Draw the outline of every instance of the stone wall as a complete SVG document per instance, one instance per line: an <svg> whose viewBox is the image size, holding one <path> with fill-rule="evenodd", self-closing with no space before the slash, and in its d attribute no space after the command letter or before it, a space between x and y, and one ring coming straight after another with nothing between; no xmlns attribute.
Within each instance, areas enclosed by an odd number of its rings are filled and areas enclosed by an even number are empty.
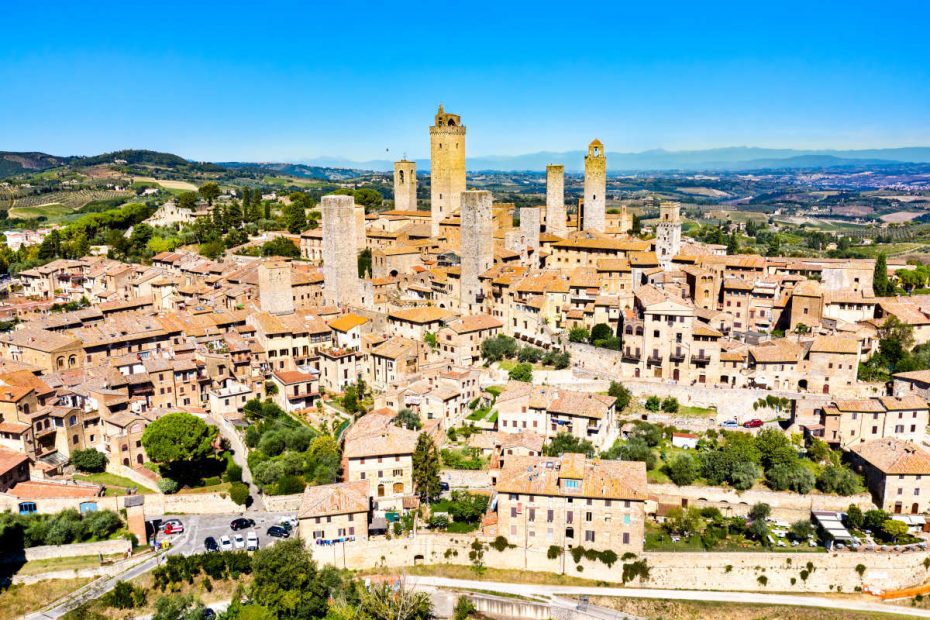
<svg viewBox="0 0 930 620"><path fill-rule="evenodd" d="M635 559L645 559L650 570L649 581L630 583L638 587L732 591L851 592L857 587L867 587L874 591L907 587L923 582L930 574L922 563L930 556L925 552L901 554L884 553L824 552L667 553L645 552ZM473 537L447 534L420 534L415 537L389 540L377 539L328 547L312 546L314 556L319 562L354 568L398 568L421 563L470 565L469 552ZM622 560L609 567L599 561L581 560L577 565L567 553L550 560L545 550L506 549L502 552L486 546L484 560L487 567L567 574L592 580L618 583L622 581ZM856 568L861 564L865 568L861 578ZM806 567L809 561L814 570Z"/></svg>
<svg viewBox="0 0 930 620"><path fill-rule="evenodd" d="M276 496L266 495L263 496L263 501L267 510L271 512L292 512L297 511L303 498L303 494L295 494L291 495L280 495Z"/></svg>
<svg viewBox="0 0 930 620"><path fill-rule="evenodd" d="M226 495L218 493L201 493L199 494L177 494L173 495L151 494L144 496L144 508L146 516L156 516L168 514L227 514L243 512L245 508L236 504ZM65 509L79 509L81 503L91 501L96 502L98 510L106 510L119 511L125 507L124 503L127 496L117 497L75 498L50 498L35 500L37 512L43 514L55 513ZM18 514L20 500L14 496L0 493L0 512L8 510Z"/></svg>
<svg viewBox="0 0 930 620"><path fill-rule="evenodd" d="M0 556L0 563L18 562L23 560L30 561L57 558L99 555L105 555L126 554L132 550L131 542L125 539L112 539L103 541L62 545L48 545L26 548L23 553L5 553Z"/></svg>
<svg viewBox="0 0 930 620"><path fill-rule="evenodd" d="M731 489L718 487L684 486L680 487L673 484L649 484L649 494L660 504L681 506L685 504L692 507L716 507L726 515L746 515L753 504L766 503L772 507L772 517L789 521L808 519L813 510L845 511L850 504L855 504L865 511L874 508L871 498L867 493L846 497L816 493L803 495L787 492L778 492L761 489L752 489L741 492Z"/></svg>

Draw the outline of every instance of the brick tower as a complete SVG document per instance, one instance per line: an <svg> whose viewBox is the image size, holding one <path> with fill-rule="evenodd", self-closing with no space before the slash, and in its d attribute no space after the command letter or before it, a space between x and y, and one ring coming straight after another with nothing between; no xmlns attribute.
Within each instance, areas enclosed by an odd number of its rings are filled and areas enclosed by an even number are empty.
<svg viewBox="0 0 930 620"><path fill-rule="evenodd" d="M450 215L460 211L461 194L466 188L465 139L466 129L461 123L460 115L446 114L441 103L433 124L430 128L431 156L431 235L438 238L441 221Z"/></svg>

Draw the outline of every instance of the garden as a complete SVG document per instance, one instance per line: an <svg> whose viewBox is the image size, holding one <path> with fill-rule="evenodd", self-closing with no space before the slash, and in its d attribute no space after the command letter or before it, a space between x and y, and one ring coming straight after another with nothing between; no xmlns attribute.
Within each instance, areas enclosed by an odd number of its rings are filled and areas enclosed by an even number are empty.
<svg viewBox="0 0 930 620"><path fill-rule="evenodd" d="M430 529L455 533L467 533L477 530L489 504L489 496L457 490L451 492L448 498L439 499L429 505L430 515L427 523Z"/></svg>

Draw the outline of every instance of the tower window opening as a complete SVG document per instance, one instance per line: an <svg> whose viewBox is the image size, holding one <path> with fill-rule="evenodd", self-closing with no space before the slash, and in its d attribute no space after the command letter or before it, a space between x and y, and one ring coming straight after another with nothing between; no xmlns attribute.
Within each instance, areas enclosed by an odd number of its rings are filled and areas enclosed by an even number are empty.
<svg viewBox="0 0 930 620"><path fill-rule="evenodd" d="M455 121L451 119L448 122L448 126L455 126Z"/></svg>

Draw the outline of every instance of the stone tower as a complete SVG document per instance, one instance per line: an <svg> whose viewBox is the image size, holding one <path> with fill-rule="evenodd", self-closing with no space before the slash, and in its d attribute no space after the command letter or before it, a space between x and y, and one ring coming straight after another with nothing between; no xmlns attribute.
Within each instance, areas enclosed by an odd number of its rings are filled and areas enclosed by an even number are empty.
<svg viewBox="0 0 930 620"><path fill-rule="evenodd" d="M274 314L289 314L294 312L294 306L291 267L290 262L282 260L263 261L258 268L259 301L261 310Z"/></svg>
<svg viewBox="0 0 930 620"><path fill-rule="evenodd" d="M605 229L606 207L606 158L603 146L599 140L596 139L590 143L585 160L584 192L582 221L579 229L591 230L603 233Z"/></svg>
<svg viewBox="0 0 930 620"><path fill-rule="evenodd" d="M465 314L474 314L482 311L483 301L483 292L479 276L493 265L493 244L492 199L491 193L487 191L464 191L461 196L460 303L460 313Z"/></svg>
<svg viewBox="0 0 930 620"><path fill-rule="evenodd" d="M564 165L549 164L547 168L546 197L546 218L547 232L563 238L567 236L566 209L564 199Z"/></svg>
<svg viewBox="0 0 930 620"><path fill-rule="evenodd" d="M405 159L394 163L394 209L400 211L415 211L417 208L417 201L416 192L417 188L416 171L416 163Z"/></svg>
<svg viewBox="0 0 930 620"><path fill-rule="evenodd" d="M673 258L679 253L681 245L681 234L680 205L676 202L663 202L660 206L660 214L659 221L656 227L656 254L661 267L666 270L670 267Z"/></svg>
<svg viewBox="0 0 930 620"><path fill-rule="evenodd" d="M524 207L520 209L520 235L523 245L521 249L521 257L524 263L528 266L538 265L539 256L541 217L540 209L537 207Z"/></svg>
<svg viewBox="0 0 930 620"><path fill-rule="evenodd" d="M460 211L461 194L466 188L465 140L466 128L462 126L460 116L446 113L440 104L434 123L430 128L431 155L431 233L434 238L439 235L441 221L450 215Z"/></svg>
<svg viewBox="0 0 930 620"><path fill-rule="evenodd" d="M359 304L360 300L360 291L357 262L357 226L356 207L353 196L337 195L322 196L321 204L323 236L323 253L324 295L326 303L342 306Z"/></svg>

